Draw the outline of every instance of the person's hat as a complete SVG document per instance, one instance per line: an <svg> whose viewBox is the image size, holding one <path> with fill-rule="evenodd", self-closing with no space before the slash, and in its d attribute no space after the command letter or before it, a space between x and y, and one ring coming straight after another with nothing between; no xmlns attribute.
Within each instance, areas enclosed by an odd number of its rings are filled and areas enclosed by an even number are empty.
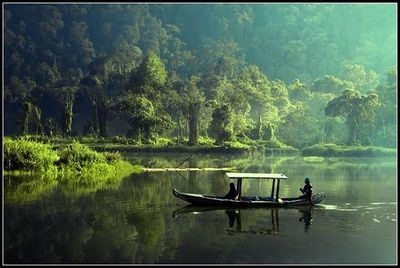
<svg viewBox="0 0 400 268"><path fill-rule="evenodd" d="M309 183L310 182L310 178L309 177L305 177L305 181L304 179L305 183Z"/></svg>

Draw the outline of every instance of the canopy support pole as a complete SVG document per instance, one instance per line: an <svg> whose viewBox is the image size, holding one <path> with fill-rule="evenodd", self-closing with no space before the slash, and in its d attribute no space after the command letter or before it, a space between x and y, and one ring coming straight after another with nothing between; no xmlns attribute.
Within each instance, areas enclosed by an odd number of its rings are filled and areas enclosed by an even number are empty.
<svg viewBox="0 0 400 268"><path fill-rule="evenodd" d="M276 196L276 200L278 200L279 196L279 192L280 180L278 180L277 185Z"/></svg>
<svg viewBox="0 0 400 268"><path fill-rule="evenodd" d="M238 198L240 201L242 190L241 192L242 184L242 178L238 178L237 183Z"/></svg>
<svg viewBox="0 0 400 268"><path fill-rule="evenodd" d="M271 199L275 198L274 197L275 183L275 179L273 179L272 189L271 194Z"/></svg>

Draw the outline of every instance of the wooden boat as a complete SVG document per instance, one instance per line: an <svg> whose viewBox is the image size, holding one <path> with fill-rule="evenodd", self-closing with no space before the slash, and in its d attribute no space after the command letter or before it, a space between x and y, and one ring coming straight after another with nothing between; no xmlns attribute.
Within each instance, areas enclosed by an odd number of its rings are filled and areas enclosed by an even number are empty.
<svg viewBox="0 0 400 268"><path fill-rule="evenodd" d="M311 202L307 199L297 197L287 198L280 198L279 193L280 181L289 179L286 175L282 174L260 173L225 173L231 179L237 179L237 187L238 195L236 199L228 199L221 197L210 195L186 193L180 193L177 189L173 189L173 195L183 200L196 205L213 206L240 207L280 207L313 205L322 202L325 197L325 193L317 193L312 195ZM254 196L242 196L242 179L273 179L271 196L264 197Z"/></svg>

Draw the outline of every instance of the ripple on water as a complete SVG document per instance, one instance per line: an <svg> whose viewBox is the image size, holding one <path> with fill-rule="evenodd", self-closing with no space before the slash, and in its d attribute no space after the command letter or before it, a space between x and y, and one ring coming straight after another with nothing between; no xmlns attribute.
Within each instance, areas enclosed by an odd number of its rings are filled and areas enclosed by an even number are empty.
<svg viewBox="0 0 400 268"><path fill-rule="evenodd" d="M373 221L377 223L381 223L380 222L378 219L374 218L373 217Z"/></svg>
<svg viewBox="0 0 400 268"><path fill-rule="evenodd" d="M394 205L397 203L395 202L373 202L369 204L373 205Z"/></svg>
<svg viewBox="0 0 400 268"><path fill-rule="evenodd" d="M343 208L336 205L322 204L320 205L318 206L320 206L327 210L344 211L351 211L353 212L358 210L355 208Z"/></svg>

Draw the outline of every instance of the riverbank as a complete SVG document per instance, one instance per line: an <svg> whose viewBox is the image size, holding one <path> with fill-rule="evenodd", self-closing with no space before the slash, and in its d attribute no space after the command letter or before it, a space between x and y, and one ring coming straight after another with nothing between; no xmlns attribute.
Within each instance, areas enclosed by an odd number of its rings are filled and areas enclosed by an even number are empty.
<svg viewBox="0 0 400 268"><path fill-rule="evenodd" d="M251 167L272 165L276 166L286 159L297 159L300 155L299 150L294 151L289 148L286 152L281 148L259 151L246 148L237 149L236 155L229 153L229 147L224 151L214 147L210 148L205 145L195 147L187 146L136 145L128 144L88 143L84 144L71 140L67 144L66 139L57 143L48 143L32 141L30 137L23 137L15 139L4 137L4 170L5 200L9 203L31 202L49 193L59 184L64 193L79 197L103 189L118 189L122 178L126 177L133 173L146 172L213 171L247 170ZM391 157L395 159L397 150L377 147L349 147L330 144L325 144L302 149L303 160L313 166L317 164L323 165L327 168L336 168L336 161L342 157L371 157L371 161L375 161L374 157ZM213 161L198 162L194 164L177 166L189 158L174 154L177 152L193 155L197 152L207 158L211 157ZM157 153L165 153L166 151L172 154L166 157L172 161L158 162L154 165L139 159L157 157ZM121 152L137 152L134 154L125 154ZM129 155L129 163L123 159ZM279 157L270 157L269 152L273 155ZM264 168L258 170L263 173ZM245 154L239 155L238 151ZM191 158L196 160L196 155ZM147 156L145 152L150 152Z"/></svg>
<svg viewBox="0 0 400 268"><path fill-rule="evenodd" d="M330 144L315 145L301 149L299 149L289 146L272 148L264 146L257 146L251 145L244 146L240 144L236 146L234 145L217 146L213 145L200 145L196 146L180 145L137 145L129 144L107 143L102 143L98 144L94 143L86 143L87 146L99 152L109 152L162 153L231 153L235 154L248 153L263 153L269 156L275 156L298 155L306 157L312 156L331 157L395 157L397 154L397 149L372 146L349 146Z"/></svg>
<svg viewBox="0 0 400 268"><path fill-rule="evenodd" d="M219 146L212 146L202 145L198 146L176 145L171 146L139 145L113 144L86 144L91 148L97 151L124 152L147 153L211 153L215 154L222 153L229 153L234 154L251 153L262 152L268 155L295 155L299 154L299 150L295 148L291 147L277 148L265 148L251 147Z"/></svg>
<svg viewBox="0 0 400 268"><path fill-rule="evenodd" d="M332 144L318 144L309 147L303 148L301 151L302 156L306 157L310 156L331 157L397 157L397 149L393 148L387 148L372 146L347 146Z"/></svg>
<svg viewBox="0 0 400 268"><path fill-rule="evenodd" d="M100 152L141 152L164 153L168 152L175 153L241 153L264 152L269 155L290 155L299 154L299 149L287 145L277 140L273 141L256 141L250 140L229 142L225 142L220 145L216 145L213 139L206 137L200 137L197 146L189 146L187 140L178 141L175 139L163 138L151 139L148 143L144 144L132 138L122 137L117 136L104 138L102 137L65 137L55 136L51 137L47 136L27 136L27 139L48 144L52 144L55 149L68 145L76 141Z"/></svg>
<svg viewBox="0 0 400 268"><path fill-rule="evenodd" d="M285 145L279 141L256 141L250 140L231 142L226 142L221 145L215 145L211 138L204 137L200 137L198 145L194 146L189 146L185 140L178 142L177 140L165 138L160 138L149 141L147 144L143 144L132 138L115 136L106 138L89 136L84 137L36 136L26 136L24 139L51 145L53 149L58 150L77 142L86 146L98 152L111 153L115 152L150 153L228 153L236 154L247 153L262 153L271 156L289 156L297 155L305 157L313 156L328 157L395 157L397 154L397 149L372 146L350 146L331 144L318 144L300 149Z"/></svg>

